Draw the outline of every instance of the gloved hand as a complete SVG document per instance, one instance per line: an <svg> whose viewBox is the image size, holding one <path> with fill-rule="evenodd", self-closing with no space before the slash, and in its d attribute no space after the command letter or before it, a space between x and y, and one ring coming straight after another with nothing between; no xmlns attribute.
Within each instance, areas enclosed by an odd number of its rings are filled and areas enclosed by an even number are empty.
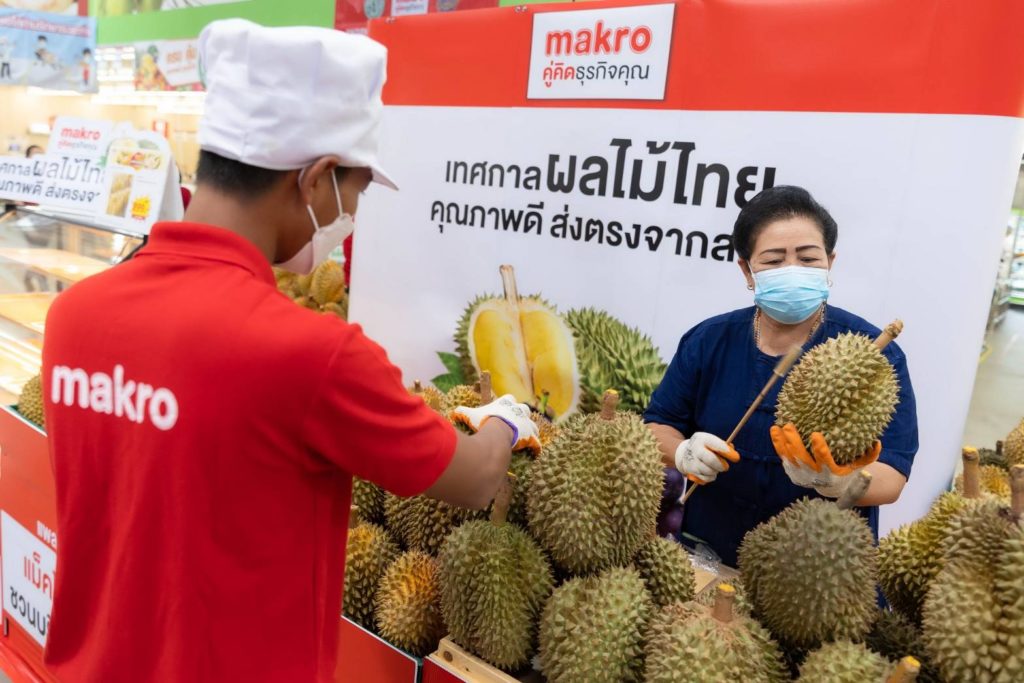
<svg viewBox="0 0 1024 683"><path fill-rule="evenodd" d="M530 410L528 406L517 402L511 394L507 394L488 404L475 408L460 406L451 411L450 418L470 428L475 434L489 418L497 418L506 423L513 430L512 451L528 449L535 455L540 451L539 431L537 426L530 417Z"/></svg>
<svg viewBox="0 0 1024 683"><path fill-rule="evenodd" d="M819 432L813 432L810 437L811 451L807 450L799 433L794 424L790 423L782 427L772 426L770 431L773 444L777 453L782 460L786 473L796 485L815 489L820 495L831 498L839 498L853 480L857 471L877 460L881 451L881 443L877 440L864 454L848 465L841 466L836 464L824 436Z"/></svg>
<svg viewBox="0 0 1024 683"><path fill-rule="evenodd" d="M703 432L696 432L688 439L683 441L677 448L675 454L675 461L677 469L685 475L693 482L699 484L705 484L714 481L720 473L728 470L730 462L738 462L740 457L730 444L711 434Z"/></svg>

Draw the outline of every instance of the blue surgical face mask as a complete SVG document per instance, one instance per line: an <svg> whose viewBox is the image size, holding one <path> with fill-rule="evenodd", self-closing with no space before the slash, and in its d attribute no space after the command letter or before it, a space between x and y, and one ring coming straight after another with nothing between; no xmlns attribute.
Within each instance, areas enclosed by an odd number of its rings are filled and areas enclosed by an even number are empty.
<svg viewBox="0 0 1024 683"><path fill-rule="evenodd" d="M799 266L789 266L753 273L755 284L755 303L766 315L783 324L797 324L810 318L829 297L828 269Z"/></svg>

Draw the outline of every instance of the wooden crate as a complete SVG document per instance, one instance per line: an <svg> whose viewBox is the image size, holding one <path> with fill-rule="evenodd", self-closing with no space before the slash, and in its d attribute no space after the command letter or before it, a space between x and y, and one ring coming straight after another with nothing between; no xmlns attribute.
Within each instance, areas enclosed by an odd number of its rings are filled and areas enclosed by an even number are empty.
<svg viewBox="0 0 1024 683"><path fill-rule="evenodd" d="M441 641L437 651L424 661L423 676L422 683L543 683L543 678L538 672L531 672L519 678L514 677L494 667L468 652L453 642L448 637Z"/></svg>

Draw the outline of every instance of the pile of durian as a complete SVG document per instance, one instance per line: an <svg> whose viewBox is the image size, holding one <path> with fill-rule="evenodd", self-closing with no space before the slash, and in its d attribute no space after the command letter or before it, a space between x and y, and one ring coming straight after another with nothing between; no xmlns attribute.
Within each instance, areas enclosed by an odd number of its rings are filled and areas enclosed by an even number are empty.
<svg viewBox="0 0 1024 683"><path fill-rule="evenodd" d="M659 536L656 526L665 488L677 484L664 476L657 444L637 414L618 410L616 393L606 392L600 413L574 416L556 425L538 413L544 443L540 454L514 453L509 479L487 512L466 511L424 497L398 498L357 479L353 496L357 525L350 533L345 583L345 615L418 657L432 653L444 636L490 665L515 675L536 669L551 683L691 682L812 683L998 683L1024 680L1024 467L1004 471L1011 498L982 488L976 453L968 450L962 490L943 495L926 517L889 535L878 548L864 519L851 508L867 486L867 474L840 501L804 498L747 534L739 554L740 580L696 594L692 560L680 544ZM478 386L458 386L445 393L417 383L410 390L443 415L458 405L478 405L491 397L486 375ZM1022 424L1000 449L1008 468L1024 433ZM892 608L879 609L879 586Z"/></svg>
<svg viewBox="0 0 1024 683"><path fill-rule="evenodd" d="M278 289L300 306L322 313L331 313L347 320L348 310L348 287L342 265L332 260L327 260L321 264L308 275L300 275L278 268L273 269Z"/></svg>

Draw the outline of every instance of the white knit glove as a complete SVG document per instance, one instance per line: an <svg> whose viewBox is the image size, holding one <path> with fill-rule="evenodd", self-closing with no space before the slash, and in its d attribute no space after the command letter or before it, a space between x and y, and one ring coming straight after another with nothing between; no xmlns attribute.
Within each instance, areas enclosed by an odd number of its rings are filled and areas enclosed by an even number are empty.
<svg viewBox="0 0 1024 683"><path fill-rule="evenodd" d="M783 466L787 474L793 483L802 487L815 489L820 495L830 498L840 498L857 475L857 470L844 475L836 475L824 466L820 471L816 471L810 466L800 461L792 461L782 458Z"/></svg>
<svg viewBox="0 0 1024 683"><path fill-rule="evenodd" d="M489 418L497 418L506 423L513 430L512 451L529 449L536 453L540 451L539 431L537 426L530 417L530 410L528 406L517 402L512 394L507 394L488 404L475 408L460 406L451 411L450 418L470 428L473 432L477 432Z"/></svg>
<svg viewBox="0 0 1024 683"><path fill-rule="evenodd" d="M717 478L718 474L727 470L730 462L739 462L739 455L728 443L716 436L703 432L697 432L678 446L675 453L675 461L677 469L695 483L704 484L712 482Z"/></svg>

